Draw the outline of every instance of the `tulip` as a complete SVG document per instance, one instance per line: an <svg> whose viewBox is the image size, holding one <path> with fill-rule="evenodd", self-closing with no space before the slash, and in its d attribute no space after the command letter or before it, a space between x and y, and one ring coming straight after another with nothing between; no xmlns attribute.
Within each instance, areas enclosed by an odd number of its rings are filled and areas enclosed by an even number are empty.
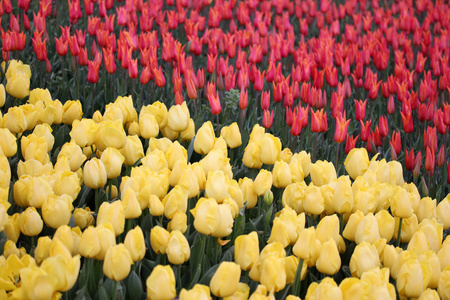
<svg viewBox="0 0 450 300"><path fill-rule="evenodd" d="M233 262L222 262L216 271L211 279L210 283L210 287L211 291L215 296L220 297L227 297L233 295L238 289L238 285L241 273L239 265Z"/></svg>
<svg viewBox="0 0 450 300"><path fill-rule="evenodd" d="M66 225L69 223L71 216L71 212L73 209L72 201L72 197L65 195L63 196L52 196L48 198L43 202L42 209L42 216L47 226L51 227L56 229L62 225Z"/></svg>
<svg viewBox="0 0 450 300"><path fill-rule="evenodd" d="M29 236L35 236L39 234L42 230L43 228L43 222L40 215L38 214L37 210L33 207L29 207L23 212L22 212L19 218L19 227L22 234Z"/></svg>
<svg viewBox="0 0 450 300"><path fill-rule="evenodd" d="M113 179L119 176L121 172L123 162L125 161L125 157L120 153L120 151L114 148L110 147L108 147L103 151L101 156L100 159L104 165L106 170L108 180L109 179Z"/></svg>
<svg viewBox="0 0 450 300"><path fill-rule="evenodd" d="M376 267L380 267L380 262L378 252L375 246L364 241L355 247L354 251L349 264L352 276L360 278L363 273L371 269Z"/></svg>
<svg viewBox="0 0 450 300"><path fill-rule="evenodd" d="M257 263L259 255L259 244L258 237L256 232L249 233L251 234L238 236L235 241L235 260L240 266L242 270L246 271L252 268L253 265Z"/></svg>
<svg viewBox="0 0 450 300"><path fill-rule="evenodd" d="M367 99L363 101L361 100L356 100L356 99L354 100L355 104L355 119L358 121L364 120L365 119L366 109Z"/></svg>
<svg viewBox="0 0 450 300"><path fill-rule="evenodd" d="M211 235L215 237L225 237L229 235L232 231L233 221L232 215L231 208L228 204L218 204L214 199L208 198L200 198L197 203L195 208L191 210L191 212L195 218L194 222L194 226L197 231L206 235Z"/></svg>
<svg viewBox="0 0 450 300"><path fill-rule="evenodd" d="M337 178L336 173L334 166L331 162L324 161L318 160L320 161L317 161L313 164L311 164L311 181L315 184L313 185L320 186L326 184L327 184L332 180Z"/></svg>
<svg viewBox="0 0 450 300"><path fill-rule="evenodd" d="M97 189L105 185L107 179L107 175L105 167L102 161L96 158L93 158L85 163L83 170L83 180L86 186L93 189Z"/></svg>
<svg viewBox="0 0 450 300"><path fill-rule="evenodd" d="M129 252L126 247L122 244L111 246L106 253L103 265L103 271L106 276L111 279L117 281L121 281L127 277L131 269L131 265L133 261Z"/></svg>
<svg viewBox="0 0 450 300"><path fill-rule="evenodd" d="M144 157L144 152L142 143L138 136L135 135L131 136L127 136L126 138L126 142L125 147L119 150L124 157L125 158L124 163L125 165L130 166L134 165L137 161L143 157Z"/></svg>
<svg viewBox="0 0 450 300"><path fill-rule="evenodd" d="M157 300L155 299L164 300L168 300L172 299L176 297L176 291L175 286L176 284L174 272L170 266L157 265L153 270L150 275L146 280L147 292L147 296L149 300Z"/></svg>
<svg viewBox="0 0 450 300"><path fill-rule="evenodd" d="M276 161L274 167L272 171L273 181L273 185L278 188L284 188L288 186L288 185L292 183L292 178L291 171L289 166L287 162L281 161Z"/></svg>
<svg viewBox="0 0 450 300"><path fill-rule="evenodd" d="M214 171L210 171L207 178L206 182L205 191L205 196L207 197L214 198L218 203L222 203L225 198L229 197L228 191L230 186L230 182L228 178L223 171L219 170Z"/></svg>
<svg viewBox="0 0 450 300"><path fill-rule="evenodd" d="M100 225L104 223L111 223L113 229L116 236L120 235L124 230L125 218L123 206L121 201L115 201L111 203L103 202L100 206L98 212L97 221L97 225Z"/></svg>
<svg viewBox="0 0 450 300"><path fill-rule="evenodd" d="M336 273L340 269L341 265L341 261L336 243L332 240L330 240L324 243L323 243L320 249L319 256L316 263L316 266L320 273L324 273L328 275L332 275Z"/></svg>
<svg viewBox="0 0 450 300"><path fill-rule="evenodd" d="M181 291L179 295L180 300L188 300L205 299L210 299L210 290L209 286L207 286L200 284L195 284L193 288L187 291L184 287Z"/></svg>
<svg viewBox="0 0 450 300"><path fill-rule="evenodd" d="M196 137L194 141L194 150L198 153L203 155L207 154L213 149L214 143L216 138L215 137L214 130L210 121L208 121L201 126L197 133Z"/></svg>
<svg viewBox="0 0 450 300"><path fill-rule="evenodd" d="M227 146L231 148L232 149L239 147L242 143L241 132L240 134L239 128L236 122L234 122L228 127L223 127L221 131L221 135L225 140L227 144Z"/></svg>
<svg viewBox="0 0 450 300"><path fill-rule="evenodd" d="M168 259L170 263L180 265L189 260L190 254L190 249L189 244L185 236L178 230L173 230L170 234L167 242L166 251Z"/></svg>
<svg viewBox="0 0 450 300"><path fill-rule="evenodd" d="M273 115L274 111L264 110L263 117L263 119L262 124L264 128L269 129L271 128L273 121Z"/></svg>
<svg viewBox="0 0 450 300"><path fill-rule="evenodd" d="M269 190L271 189L272 183L272 173L266 170L263 169L262 168L256 177L253 184L253 189L254 193L260 196L264 194Z"/></svg>
<svg viewBox="0 0 450 300"><path fill-rule="evenodd" d="M168 113L168 125L170 129L177 132L181 132L187 129L189 125L189 121L190 117L188 108L187 107L186 103L181 104L183 105L176 105L171 107Z"/></svg>

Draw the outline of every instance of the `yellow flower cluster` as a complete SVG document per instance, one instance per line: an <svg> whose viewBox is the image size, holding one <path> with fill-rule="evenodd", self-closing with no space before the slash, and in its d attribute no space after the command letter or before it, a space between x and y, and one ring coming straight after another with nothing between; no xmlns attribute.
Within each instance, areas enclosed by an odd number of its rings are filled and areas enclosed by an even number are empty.
<svg viewBox="0 0 450 300"><path fill-rule="evenodd" d="M348 175L338 176L334 165L326 161L311 162L310 155L304 151L293 153L287 148L283 150L280 140L257 125L252 130L242 158L245 167L259 169L254 178L235 178L228 154L243 143L237 123L223 128L217 137L211 122L205 122L197 131L185 103L169 108L159 101L143 107L138 115L131 97L119 97L105 108L105 113L95 112L92 119L83 118L80 100L63 103L53 99L47 90L30 90L27 104L10 108L0 121L0 228L8 238L0 258L0 297L56 299L76 285L82 264L86 269L93 260L100 261L105 276L115 281L121 281L129 275L133 264L144 259L148 251L165 256L172 265L190 264L191 246L185 234L189 227L222 247L232 235L236 219L247 210L273 207L272 201L281 202L283 209L277 211L266 235L257 230L234 237L234 261L220 261L208 285L195 284L190 290L181 287L180 299L210 299L211 294L226 299L275 299L275 293L297 283L294 278L305 279L309 267L331 276L343 269L341 257L350 243L355 243L348 267L351 276L338 284L330 277L310 284L305 299L396 299L396 293L405 298L447 299L450 294L450 238L444 238L444 231L450 227L450 196L439 202L428 197L421 198L416 186L404 182L401 164L395 161L370 160L366 149L352 149L344 163ZM147 299L172 299L177 296L175 274L171 266L155 265L146 281ZM82 190L105 188L110 197L91 211L89 207L73 207ZM62 123L70 127L70 140L59 148L57 157L52 150L56 144L51 125ZM13 80L24 80L27 67L18 62L10 62L7 91L13 93ZM169 220L152 228L126 227L145 214ZM192 149L202 157L197 163L190 163L183 142L192 140ZM21 234L30 240L33 257L17 245ZM250 294L250 285L240 281L242 271L248 272L249 278L260 285ZM12 174L10 159L17 155L17 174ZM43 236L44 228L54 230L53 236ZM272 190L281 190L280 199L275 199ZM404 247L395 247L394 243L399 237ZM17 213L8 215L11 204ZM17 179L10 190L11 179L17 175ZM7 201L11 193L14 204ZM300 299L292 294L287 299ZM396 280L396 288L389 280Z"/></svg>

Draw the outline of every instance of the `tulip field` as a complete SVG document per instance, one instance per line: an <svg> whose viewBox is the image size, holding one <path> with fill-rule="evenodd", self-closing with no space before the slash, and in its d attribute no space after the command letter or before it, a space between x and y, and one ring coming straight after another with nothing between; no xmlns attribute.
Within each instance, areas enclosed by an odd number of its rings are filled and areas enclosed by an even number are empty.
<svg viewBox="0 0 450 300"><path fill-rule="evenodd" d="M450 12L450 4L439 0L334 0L0 0L1 67L0 79L0 299L178 299L183 300L230 299L450 299Z"/></svg>

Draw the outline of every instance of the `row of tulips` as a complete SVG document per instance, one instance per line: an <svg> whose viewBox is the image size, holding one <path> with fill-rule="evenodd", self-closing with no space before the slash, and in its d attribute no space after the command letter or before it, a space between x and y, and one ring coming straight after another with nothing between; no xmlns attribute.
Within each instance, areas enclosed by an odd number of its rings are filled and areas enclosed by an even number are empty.
<svg viewBox="0 0 450 300"><path fill-rule="evenodd" d="M448 4L424 0L416 2L399 1L386 8L378 0L371 3L353 0L338 4L327 0L263 1L132 1L63 1L55 6L49 1L34 2L23 0L14 8L9 0L4 0L0 6L2 45L2 54L5 61L19 57L36 62L35 86L55 88L52 94L61 99L80 99L89 116L120 95L134 94L137 107L161 98L167 106L187 100L190 112L203 121L217 114L216 124L238 122L250 130L257 122L297 149L306 149L316 156L320 139L327 159L342 165L341 143L346 142L346 154L355 144L371 152L381 152L385 158L404 162L407 179L423 178L431 195L442 198L450 191L442 187L450 171L447 142L450 119L448 65ZM15 98L24 99L28 94L26 80L18 78L15 84L24 83L23 88L9 89ZM229 103L226 91L239 90ZM44 69L54 75L46 75Z"/></svg>
<svg viewBox="0 0 450 300"><path fill-rule="evenodd" d="M118 98L106 107L103 114L96 110L92 118L83 118L83 107L79 101L66 101L64 105L44 89L32 89L26 104L10 107L1 119L0 166L1 190L0 219L3 254L0 258L0 285L2 297L15 299L98 298L192 299L218 297L226 299L299 299L350 298L391 299L397 298L447 299L450 294L450 246L446 231L450 226L450 195L440 200L421 196L415 184L405 182L401 162L370 157L365 147L349 150L343 165L346 175L337 175L339 166L325 160L312 160L307 152L284 149L281 140L256 124L248 137L237 123L222 127L217 135L209 120L197 128L185 103L168 107L159 101L136 110L131 96ZM8 66L22 71L28 79L29 66L12 60Z"/></svg>

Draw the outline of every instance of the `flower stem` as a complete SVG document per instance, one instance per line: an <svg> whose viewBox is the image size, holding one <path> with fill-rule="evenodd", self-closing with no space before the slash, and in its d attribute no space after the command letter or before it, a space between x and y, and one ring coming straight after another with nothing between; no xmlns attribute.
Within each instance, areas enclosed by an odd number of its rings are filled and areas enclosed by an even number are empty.
<svg viewBox="0 0 450 300"><path fill-rule="evenodd" d="M397 238L396 245L398 247L400 246L401 232L403 220L403 218L400 218L400 220L399 225Z"/></svg>
<svg viewBox="0 0 450 300"><path fill-rule="evenodd" d="M117 298L117 286L118 282L116 281L114 281L114 291L113 298L111 299L116 300Z"/></svg>

